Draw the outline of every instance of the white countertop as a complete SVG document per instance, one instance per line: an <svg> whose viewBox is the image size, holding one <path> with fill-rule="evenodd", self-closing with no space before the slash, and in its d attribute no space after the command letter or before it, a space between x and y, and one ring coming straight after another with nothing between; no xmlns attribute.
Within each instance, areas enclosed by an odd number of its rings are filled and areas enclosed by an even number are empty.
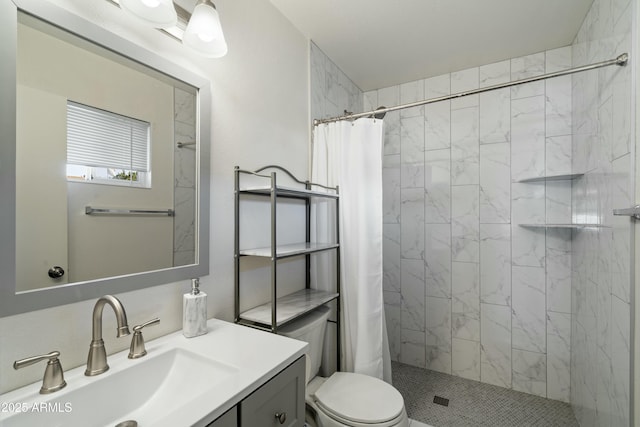
<svg viewBox="0 0 640 427"><path fill-rule="evenodd" d="M0 402L7 410L9 402L31 405L51 399L61 402L65 401L65 394L71 393L88 384L122 371L173 349L181 349L215 361L232 369L233 373L220 380L214 388L197 396L183 396L175 402L175 408L170 405L162 406L162 410L154 409L152 424L154 427L205 426L234 406L268 380L304 354L307 344L300 341L211 318L208 322L208 334L193 338L185 338L180 331L165 336L146 343L147 356L133 360L127 358L128 350L108 356L109 371L94 377L84 377L84 365L64 373L68 386L59 391L48 395L39 394L40 382L29 385L0 396ZM5 410L0 412L0 426L13 417L17 418L21 416ZM42 417L42 425L49 422L45 412L37 415ZM97 395L95 405L99 408L99 399ZM59 419L63 419L64 415L56 414ZM160 377L164 372L156 372Z"/></svg>

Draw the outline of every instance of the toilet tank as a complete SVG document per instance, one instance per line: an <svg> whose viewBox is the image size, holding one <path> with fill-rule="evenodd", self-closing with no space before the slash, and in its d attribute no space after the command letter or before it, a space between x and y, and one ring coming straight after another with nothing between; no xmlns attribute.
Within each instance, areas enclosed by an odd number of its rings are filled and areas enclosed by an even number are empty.
<svg viewBox="0 0 640 427"><path fill-rule="evenodd" d="M330 309L325 306L321 306L278 329L279 334L295 339L307 342L309 345L307 353L309 368L307 371L307 382L317 375L322 361L322 351L326 326L330 313Z"/></svg>

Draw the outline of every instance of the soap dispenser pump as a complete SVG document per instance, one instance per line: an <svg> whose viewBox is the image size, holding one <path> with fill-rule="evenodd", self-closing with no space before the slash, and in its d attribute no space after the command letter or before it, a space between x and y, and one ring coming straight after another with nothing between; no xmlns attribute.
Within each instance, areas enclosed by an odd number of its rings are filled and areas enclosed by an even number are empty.
<svg viewBox="0 0 640 427"><path fill-rule="evenodd" d="M199 278L195 278L191 280L192 287L191 292L183 295L183 335L188 338L199 336L207 333L207 295L199 289Z"/></svg>

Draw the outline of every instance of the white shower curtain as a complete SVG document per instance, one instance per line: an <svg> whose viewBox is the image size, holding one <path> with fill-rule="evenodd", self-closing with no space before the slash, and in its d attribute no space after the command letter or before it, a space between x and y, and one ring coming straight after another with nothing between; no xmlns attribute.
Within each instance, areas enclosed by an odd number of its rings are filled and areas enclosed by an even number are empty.
<svg viewBox="0 0 640 427"><path fill-rule="evenodd" d="M314 131L312 158L312 182L339 187L340 261L340 271L342 307L342 370L364 374L391 382L391 367L384 314L383 293L382 242L382 163L383 121L374 119L361 119L354 122L341 121L317 126ZM312 240L329 242L335 234L334 211L327 202L319 201L312 206L312 214L316 216L317 227L312 233ZM331 258L320 256L312 270L312 279L319 288L328 287Z"/></svg>

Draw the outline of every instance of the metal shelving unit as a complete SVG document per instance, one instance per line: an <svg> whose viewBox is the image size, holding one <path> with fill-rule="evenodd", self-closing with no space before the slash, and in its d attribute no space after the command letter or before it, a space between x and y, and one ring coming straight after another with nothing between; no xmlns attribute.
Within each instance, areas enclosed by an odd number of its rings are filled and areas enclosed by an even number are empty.
<svg viewBox="0 0 640 427"><path fill-rule="evenodd" d="M339 189L299 180L288 171L280 166L270 165L253 171L243 170L236 166L234 170L235 223L234 266L234 319L236 323L275 333L279 332L278 328L324 304L335 300L337 315L337 337L338 369L340 361L340 277L339 252L340 248L338 228L336 223L335 243L323 243L311 242L311 200L316 199L330 199L335 201L335 214L338 219L339 207ZM251 248L240 248L240 202L243 195L250 195L267 197L270 205L270 245L265 247ZM243 257L261 257L270 259L270 282L271 292L269 301L251 309L240 311L240 265ZM306 241L293 244L280 245L277 241L277 226L276 215L279 199L298 199L305 203L306 221ZM306 275L304 288L289 295L278 295L277 282L277 265L280 260L299 256L305 256ZM329 251L336 251L336 288L334 293L311 288L310 277L311 258L314 254ZM269 180L269 185L249 186L241 186L241 176L255 177ZM277 173L284 173L301 188L278 186Z"/></svg>

